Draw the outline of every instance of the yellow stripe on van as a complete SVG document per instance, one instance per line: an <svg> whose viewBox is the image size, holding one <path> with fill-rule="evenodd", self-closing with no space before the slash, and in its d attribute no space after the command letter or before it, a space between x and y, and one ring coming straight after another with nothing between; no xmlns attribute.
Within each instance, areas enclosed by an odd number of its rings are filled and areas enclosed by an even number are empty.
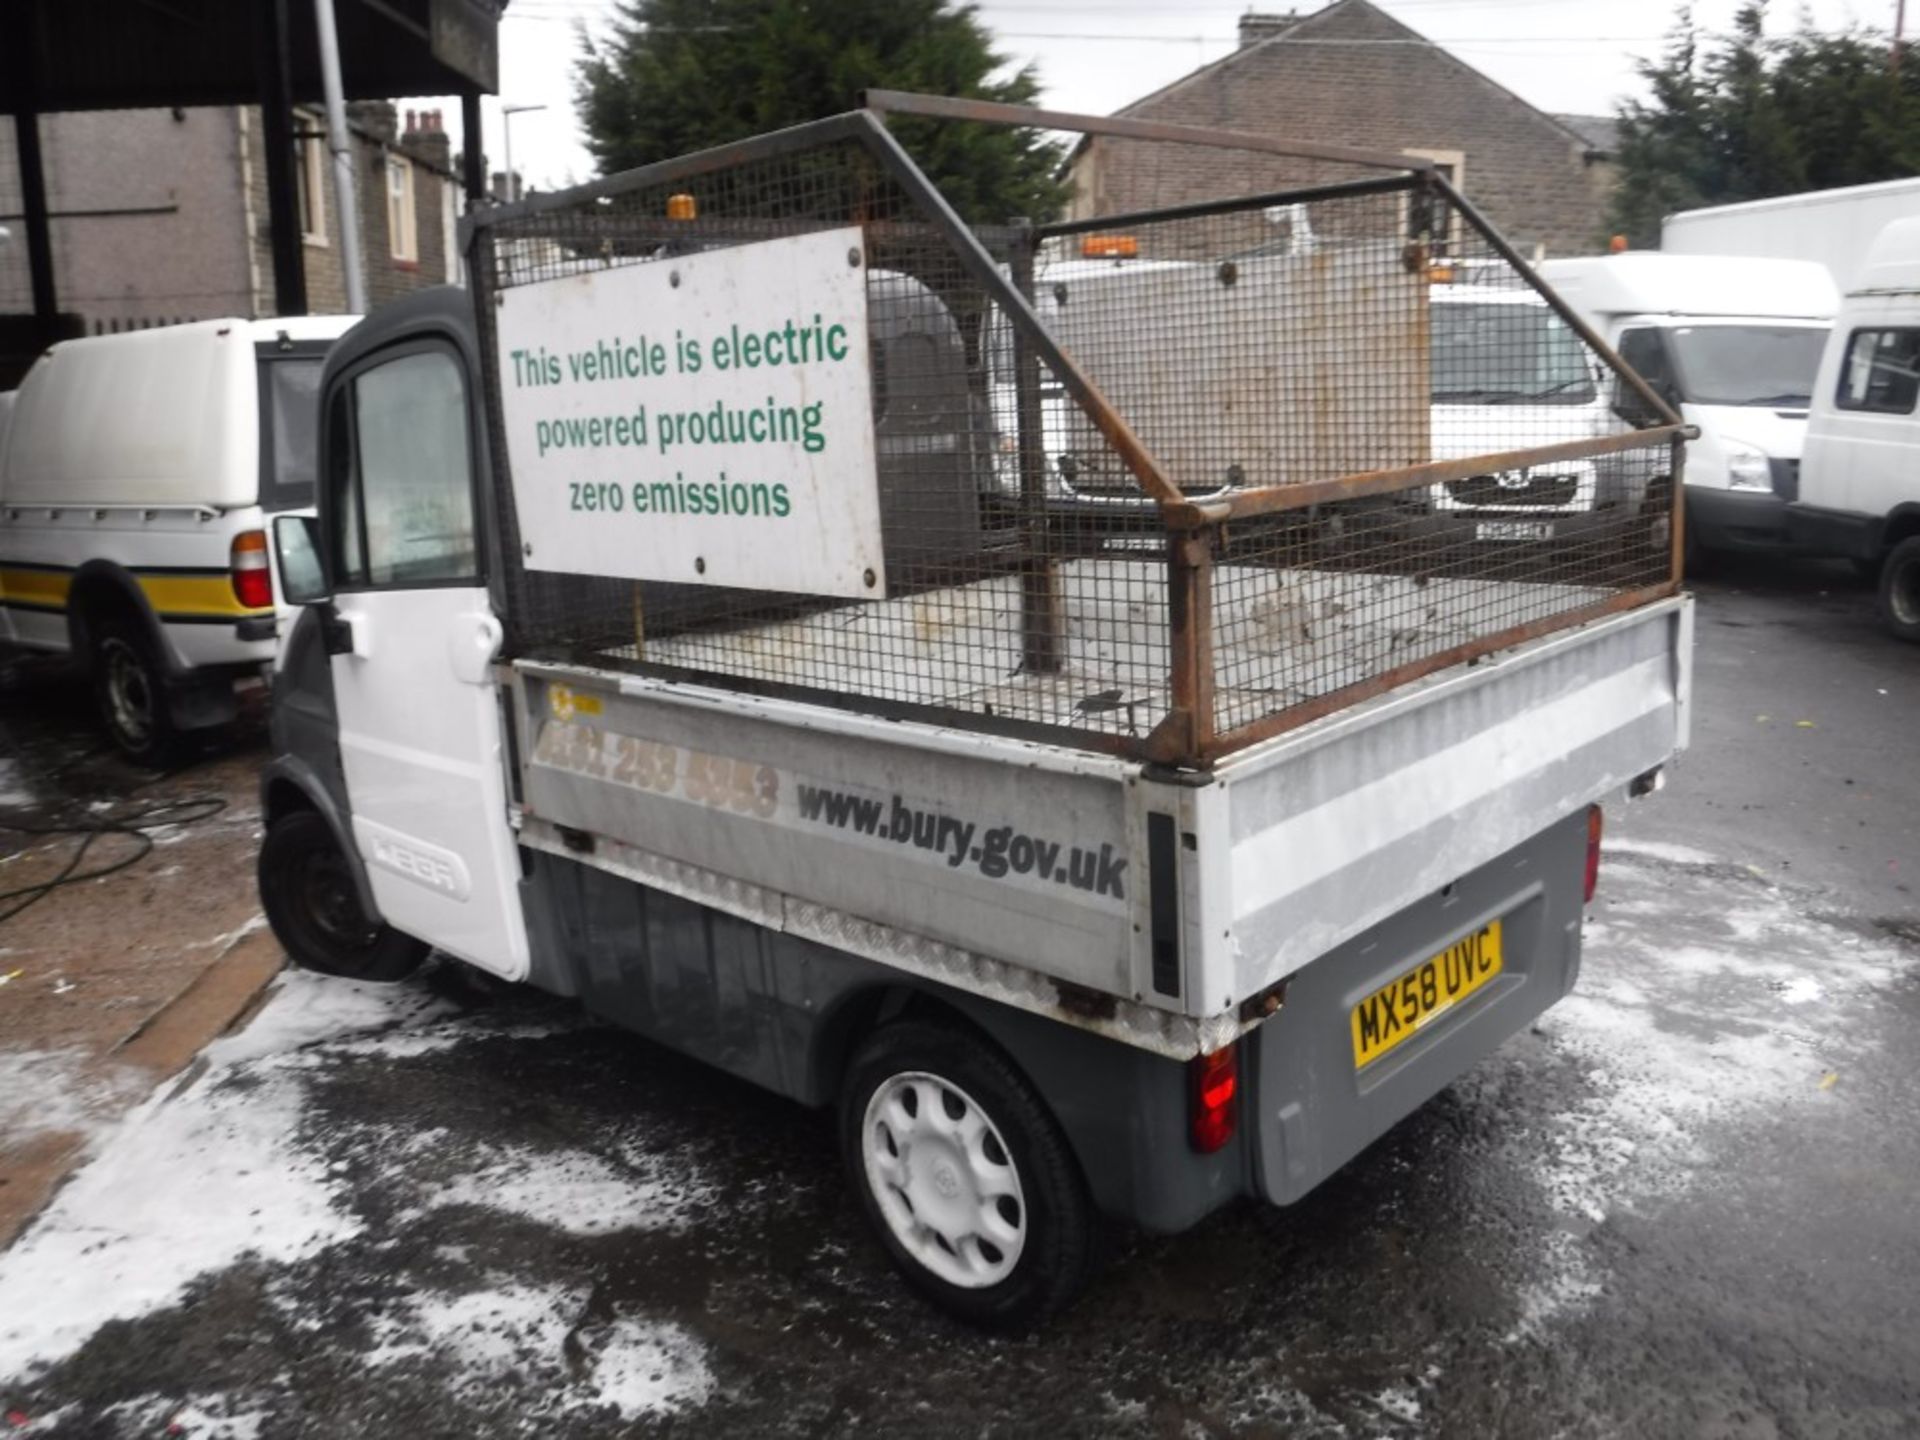
<svg viewBox="0 0 1920 1440"><path fill-rule="evenodd" d="M0 603L12 603L64 610L73 578L69 572L0 567Z"/></svg>
<svg viewBox="0 0 1920 1440"><path fill-rule="evenodd" d="M230 577L224 572L216 574L196 575L135 575L155 613L164 618L168 616L224 618L242 618L271 614L271 610L244 607L234 595Z"/></svg>

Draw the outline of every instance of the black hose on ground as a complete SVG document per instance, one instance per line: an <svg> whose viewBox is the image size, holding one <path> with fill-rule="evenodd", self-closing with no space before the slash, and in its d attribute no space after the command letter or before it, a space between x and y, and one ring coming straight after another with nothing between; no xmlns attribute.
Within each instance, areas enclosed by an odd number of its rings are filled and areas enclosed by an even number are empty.
<svg viewBox="0 0 1920 1440"><path fill-rule="evenodd" d="M78 837L79 842L59 872L49 879L0 892L0 925L10 920L57 889L121 872L148 856L155 843L152 832L204 822L228 807L226 798L215 796L189 796L155 801L87 817L59 821L19 818L0 813L0 831L51 838ZM105 835L128 835L138 843L132 854L83 872L81 866L96 840Z"/></svg>

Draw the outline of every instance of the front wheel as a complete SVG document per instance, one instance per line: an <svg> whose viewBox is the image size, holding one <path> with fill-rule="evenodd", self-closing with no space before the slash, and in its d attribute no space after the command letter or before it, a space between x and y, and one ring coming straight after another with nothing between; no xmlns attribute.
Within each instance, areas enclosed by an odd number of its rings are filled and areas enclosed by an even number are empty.
<svg viewBox="0 0 1920 1440"><path fill-rule="evenodd" d="M325 817L314 811L296 811L273 822L261 847L257 878L263 907L275 935L297 965L322 973L362 981L398 981L415 971L429 953L429 946L365 915L346 860Z"/></svg>
<svg viewBox="0 0 1920 1440"><path fill-rule="evenodd" d="M907 1020L871 1035L852 1062L841 1102L841 1137L853 1184L890 1257L912 1286L944 1310L971 1323L1000 1329L1024 1326L1067 1305L1085 1283L1094 1257L1091 1215L1079 1166L1050 1113L1012 1063L990 1044L957 1027Z"/></svg>
<svg viewBox="0 0 1920 1440"><path fill-rule="evenodd" d="M1879 575L1879 606L1885 626L1896 637L1911 643L1920 643L1920 536L1912 536L1898 543L1885 558Z"/></svg>
<svg viewBox="0 0 1920 1440"><path fill-rule="evenodd" d="M166 670L154 636L143 622L132 616L114 615L99 621L92 637L89 660L97 708L112 740L129 759L145 767L164 768L179 752L182 738L172 720L166 690Z"/></svg>

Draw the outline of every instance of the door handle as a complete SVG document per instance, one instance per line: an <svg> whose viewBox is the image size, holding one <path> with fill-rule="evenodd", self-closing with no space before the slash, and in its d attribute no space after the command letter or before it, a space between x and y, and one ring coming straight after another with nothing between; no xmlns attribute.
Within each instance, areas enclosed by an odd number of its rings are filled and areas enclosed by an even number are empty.
<svg viewBox="0 0 1920 1440"><path fill-rule="evenodd" d="M334 603L329 600L317 604L325 653L330 656L354 654L352 622L341 615Z"/></svg>
<svg viewBox="0 0 1920 1440"><path fill-rule="evenodd" d="M456 678L465 683L484 684L489 680L489 667L503 640L503 630L498 618L487 611L458 616L448 636L447 650L450 666Z"/></svg>

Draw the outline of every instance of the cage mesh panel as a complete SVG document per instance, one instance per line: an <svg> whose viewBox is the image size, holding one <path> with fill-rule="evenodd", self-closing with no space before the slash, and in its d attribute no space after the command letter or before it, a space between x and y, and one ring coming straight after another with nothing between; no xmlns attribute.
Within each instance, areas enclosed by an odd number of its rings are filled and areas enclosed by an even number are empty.
<svg viewBox="0 0 1920 1440"><path fill-rule="evenodd" d="M474 250L475 288L482 298L511 286L857 224L865 234L873 396L889 598L853 602L670 582L634 583L524 569L507 476L499 482L511 652L800 693L859 708L919 711L993 728L1044 727L1066 739L1137 753L1170 709L1176 640L1170 621L1167 528L1127 464L963 263L953 238L859 141L844 141L489 223ZM1412 181L1388 192L1228 203L1209 213L1039 241L1009 226L975 232L997 262L1016 274L1030 255L1034 305L1046 330L1186 495L1220 497L1617 432L1613 378L1470 224L1432 209ZM1397 493L1241 518L1211 531L1214 729L1229 733L1461 647L1569 615L1668 577L1666 448L1644 447L1595 460L1486 473ZM1197 147L1141 146L1168 199L1186 203L1225 193L1175 162ZM1356 172L1322 164L1289 176L1313 184L1356 180ZM611 328L671 329L670 317L610 317ZM694 196L698 219L665 219L677 194ZM493 367L492 305L481 304L487 366ZM1119 206L1141 205L1137 176Z"/></svg>
<svg viewBox="0 0 1920 1440"><path fill-rule="evenodd" d="M1622 382L1475 227L1443 209L1423 213L1417 192L1331 199L1285 208L1287 235L1256 254L1223 259L1238 271L1221 304L1253 307L1260 319L1231 333L1255 337L1208 372L1259 378L1251 389L1286 396L1270 435L1238 419L1249 396L1220 394L1219 442L1192 438L1191 412L1139 410L1143 438L1188 490L1244 470L1250 484L1279 486L1424 462L1465 460L1632 431L1618 409ZM1226 734L1445 655L1468 655L1488 640L1595 614L1614 597L1661 584L1671 576L1670 444L1658 441L1593 458L1488 467L1458 478L1228 524L1212 577L1214 729ZM1194 236L1214 220L1150 227L1138 237L1141 251L1206 249ZM1328 415L1368 416L1371 425L1345 426ZM1287 256L1265 284L1274 250ZM1426 239L1408 238L1426 219ZM1216 249L1239 240L1231 228Z"/></svg>

